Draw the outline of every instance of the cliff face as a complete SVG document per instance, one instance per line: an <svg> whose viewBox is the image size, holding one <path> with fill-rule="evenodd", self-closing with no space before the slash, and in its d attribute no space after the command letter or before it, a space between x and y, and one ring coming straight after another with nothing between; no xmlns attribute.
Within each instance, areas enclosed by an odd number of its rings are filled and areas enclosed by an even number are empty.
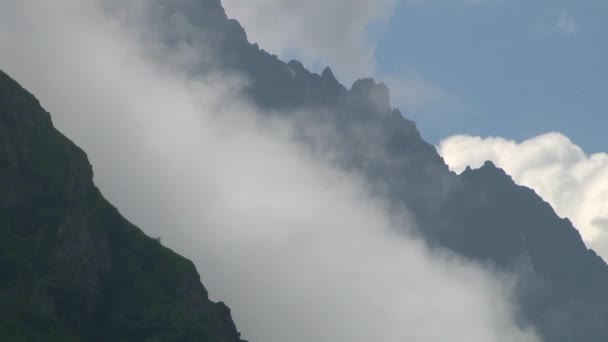
<svg viewBox="0 0 608 342"><path fill-rule="evenodd" d="M92 181L93 173L85 153L55 129L48 114L34 97L0 71L0 340L7 341L240 341L228 308L222 303L211 303L193 264L165 247L158 241L148 237L125 219L102 196Z"/></svg>

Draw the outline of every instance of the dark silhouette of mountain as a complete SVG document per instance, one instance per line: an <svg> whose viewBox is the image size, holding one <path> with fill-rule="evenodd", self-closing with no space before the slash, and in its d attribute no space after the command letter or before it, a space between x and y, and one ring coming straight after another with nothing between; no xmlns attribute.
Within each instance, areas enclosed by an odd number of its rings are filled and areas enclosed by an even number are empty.
<svg viewBox="0 0 608 342"><path fill-rule="evenodd" d="M519 276L517 301L521 310L520 318L536 327L545 341L608 341L608 295L608 267L596 253L586 247L577 231L569 220L559 218L551 207L530 189L516 185L509 176L489 162L477 170L467 170L461 175L452 174L433 146L422 139L414 123L392 108L388 88L370 79L357 80L348 90L338 82L328 67L319 75L308 71L297 60L286 63L248 42L245 32L234 20L227 19L217 0L182 0L162 9L156 17L158 27L172 27L175 20L188 22L192 29L188 37L191 43L211 46L222 57L217 65L199 65L193 72L205 73L209 67L237 71L249 77L250 84L246 91L251 100L261 107L288 116L299 122L301 140L315 149L328 149L338 156L337 163L344 168L363 174L377 193L389 199L396 210L409 209L419 226L419 232L434 248L446 248L466 257ZM221 20L207 20L198 13L215 13ZM315 128L320 126L333 127L324 134ZM303 110L308 113L304 118L300 114Z"/></svg>
<svg viewBox="0 0 608 342"><path fill-rule="evenodd" d="M53 127L50 116L34 97L0 71L0 341L204 341L241 342L227 306L210 301L193 264L165 247L157 240L148 237L122 217L115 208L106 201L93 183L93 172L85 154Z"/></svg>
<svg viewBox="0 0 608 342"><path fill-rule="evenodd" d="M165 41L169 51L183 40L215 52L217 58L202 61L189 72L202 74L216 70L235 71L250 78L245 94L270 115L291 116L299 128L298 138L320 154L330 151L338 166L363 174L375 193L390 200L395 211L408 210L414 217L422 237L434 248L445 248L494 268L518 275L517 294L521 322L530 322L547 342L608 341L608 295L608 267L600 257L586 247L570 221L558 217L550 206L530 189L516 185L509 176L489 162L477 170L467 170L461 175L451 173L433 146L423 140L414 123L391 106L388 88L370 79L357 80L349 90L340 84L328 67L320 75L312 73L296 60L286 63L249 42L243 28L225 15L219 0L179 0L168 2L148 1L158 5L149 12L151 32ZM225 305L210 303L193 265L146 236L120 216L101 196L91 181L92 172L84 153L53 129L49 117L34 98L3 74L0 81L0 327L0 339L16 340L12 336L49 340L115 340L119 337L155 337L162 340L238 341L238 335Z"/></svg>

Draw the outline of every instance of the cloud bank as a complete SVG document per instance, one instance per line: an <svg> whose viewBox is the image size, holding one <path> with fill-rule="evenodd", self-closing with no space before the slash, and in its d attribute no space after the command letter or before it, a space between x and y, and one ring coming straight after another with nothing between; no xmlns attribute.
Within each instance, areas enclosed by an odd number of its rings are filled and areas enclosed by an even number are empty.
<svg viewBox="0 0 608 342"><path fill-rule="evenodd" d="M600 153L589 155L565 136L559 133L547 133L519 143L498 137L485 138L468 136L454 136L444 140L440 144L438 150L452 170L460 173L468 166L478 168L487 160L491 160L499 167L503 168L517 183L533 189L545 200L552 205L559 216L569 218L579 230L584 240L602 256L608 258L608 190L608 154Z"/></svg>
<svg viewBox="0 0 608 342"><path fill-rule="evenodd" d="M96 171L96 183L120 211L146 231L195 262L213 298L226 300L244 337L252 341L329 341L444 341L456 338L473 342L538 342L535 333L515 322L515 309L510 303L510 278L491 273L482 267L446 253L432 252L403 228L415 229L405 213L399 216L389 214L382 199L371 196L359 176L341 171L291 139L291 122L270 119L239 95L242 77L231 73L194 78L183 71L183 60L148 52L162 42L142 39L143 23L123 24L122 17L108 11L101 0L7 0L0 3L0 66L34 92L53 116L54 124L87 151Z"/></svg>

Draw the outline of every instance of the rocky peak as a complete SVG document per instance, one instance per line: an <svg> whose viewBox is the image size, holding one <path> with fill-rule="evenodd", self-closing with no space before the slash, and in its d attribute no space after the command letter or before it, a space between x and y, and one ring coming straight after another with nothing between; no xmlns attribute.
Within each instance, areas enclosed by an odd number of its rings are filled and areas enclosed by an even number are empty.
<svg viewBox="0 0 608 342"><path fill-rule="evenodd" d="M339 85L339 83L332 71L329 67L326 67L322 72L321 77L325 82L334 85Z"/></svg>
<svg viewBox="0 0 608 342"><path fill-rule="evenodd" d="M388 87L383 83L376 83L374 79L370 78L364 78L356 81L353 84L350 91L353 96L359 104L370 110L383 113L391 111L390 95Z"/></svg>

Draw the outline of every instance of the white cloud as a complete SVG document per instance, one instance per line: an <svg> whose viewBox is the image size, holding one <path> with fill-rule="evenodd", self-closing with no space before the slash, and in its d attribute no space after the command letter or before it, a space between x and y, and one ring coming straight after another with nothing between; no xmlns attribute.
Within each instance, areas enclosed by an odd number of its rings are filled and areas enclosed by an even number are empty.
<svg viewBox="0 0 608 342"><path fill-rule="evenodd" d="M337 342L348 341L445 341L455 338L473 342L539 341L535 334L515 323L508 279L454 256L433 252L402 229L412 227L406 217L389 216L382 200L368 195L365 184L355 175L349 174L314 156L290 139L290 123L281 121L262 126L260 111L239 97L239 78L232 75L217 75L209 79L191 79L161 56L150 57L147 50L152 42L144 42L118 20L100 9L96 0L7 0L0 2L0 49L3 53L1 67L33 91L52 114L57 126L87 151L94 166L99 187L122 212L149 233L195 261L211 294L229 303L239 327L249 341Z"/></svg>
<svg viewBox="0 0 608 342"><path fill-rule="evenodd" d="M552 205L558 215L569 218L579 230L585 241L605 258L608 258L607 238L608 227L608 154L600 153L589 155L563 135L558 133L548 133L519 143L514 141L496 137L485 138L466 136L453 136L442 141L438 150L452 170L460 173L467 165L477 169L487 160L493 161L497 166L503 168L519 184L532 188L546 201Z"/></svg>
<svg viewBox="0 0 608 342"><path fill-rule="evenodd" d="M554 25L553 26L553 30L568 35L576 35L579 30L579 26L577 22L574 17L567 12L562 12L558 16Z"/></svg>

